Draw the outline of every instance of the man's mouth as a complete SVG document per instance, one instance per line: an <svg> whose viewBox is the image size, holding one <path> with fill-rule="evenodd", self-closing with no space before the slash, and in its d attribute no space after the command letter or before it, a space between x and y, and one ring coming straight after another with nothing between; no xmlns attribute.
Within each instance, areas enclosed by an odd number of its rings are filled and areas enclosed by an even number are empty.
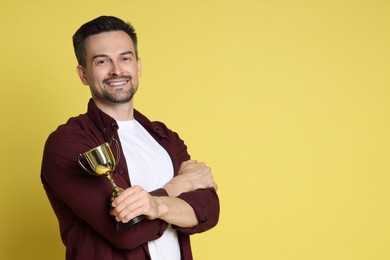
<svg viewBox="0 0 390 260"><path fill-rule="evenodd" d="M120 87L125 85L132 79L129 77L125 76L121 76L119 77L111 77L106 79L103 83L109 86L110 87Z"/></svg>
<svg viewBox="0 0 390 260"><path fill-rule="evenodd" d="M105 82L105 84L111 87L123 86L124 85L128 83L130 81L128 80L123 80L119 81L109 81Z"/></svg>

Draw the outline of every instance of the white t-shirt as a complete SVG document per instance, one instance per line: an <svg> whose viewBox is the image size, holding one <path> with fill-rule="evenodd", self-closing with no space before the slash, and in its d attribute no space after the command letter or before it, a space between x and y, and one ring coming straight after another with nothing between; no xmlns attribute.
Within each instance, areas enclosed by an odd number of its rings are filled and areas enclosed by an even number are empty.
<svg viewBox="0 0 390 260"><path fill-rule="evenodd" d="M132 185L139 185L149 192L162 187L173 177L173 167L171 159L166 151L143 127L139 122L135 120L129 121L117 121L119 128L118 132L125 158L127 163L130 180ZM160 238L153 241L148 242L148 245L152 260L178 260L181 258L177 232L169 225L167 229Z"/></svg>

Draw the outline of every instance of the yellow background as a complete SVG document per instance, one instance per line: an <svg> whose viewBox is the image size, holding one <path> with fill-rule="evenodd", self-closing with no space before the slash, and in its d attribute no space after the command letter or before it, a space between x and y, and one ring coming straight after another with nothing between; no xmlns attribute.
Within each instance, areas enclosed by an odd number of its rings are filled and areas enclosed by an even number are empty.
<svg viewBox="0 0 390 260"><path fill-rule="evenodd" d="M57 223L39 179L43 145L49 133L71 116L85 112L90 90L81 84L75 73L76 64L70 38L81 24L102 14L115 15L132 22L139 34L139 49L143 64L143 74L135 106L152 119L164 121L185 140L194 158L205 161L212 167L221 199L221 218L218 226L209 232L193 236L194 259L337 260L390 260L390 157L390 2L386 0L333 0L325 1L293 0L238 0L154 1L136 0L108 1L86 0L48 1L6 0L1 2L0 14L1 48L1 172L0 259L64 259L64 248L60 241Z"/></svg>

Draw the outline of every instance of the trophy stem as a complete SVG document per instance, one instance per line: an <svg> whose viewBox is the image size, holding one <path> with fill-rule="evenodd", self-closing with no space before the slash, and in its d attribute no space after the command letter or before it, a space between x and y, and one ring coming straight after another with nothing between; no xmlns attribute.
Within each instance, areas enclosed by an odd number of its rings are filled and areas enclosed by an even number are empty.
<svg viewBox="0 0 390 260"><path fill-rule="evenodd" d="M107 178L108 178L111 184L113 189L113 193L111 198L111 202L112 201L121 194L124 190L121 188L117 186L112 177L111 172L108 175L107 173Z"/></svg>

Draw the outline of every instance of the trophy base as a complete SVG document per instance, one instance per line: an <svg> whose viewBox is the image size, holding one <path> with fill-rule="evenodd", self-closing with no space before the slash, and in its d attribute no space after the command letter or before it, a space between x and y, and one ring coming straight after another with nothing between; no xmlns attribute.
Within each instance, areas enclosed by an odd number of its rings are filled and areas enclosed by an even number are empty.
<svg viewBox="0 0 390 260"><path fill-rule="evenodd" d="M116 227L117 231L118 231L122 230L139 222L143 220L144 218L145 220L145 216L141 215L139 216L138 216L130 220L129 222L125 223L121 222L117 222L117 229Z"/></svg>

